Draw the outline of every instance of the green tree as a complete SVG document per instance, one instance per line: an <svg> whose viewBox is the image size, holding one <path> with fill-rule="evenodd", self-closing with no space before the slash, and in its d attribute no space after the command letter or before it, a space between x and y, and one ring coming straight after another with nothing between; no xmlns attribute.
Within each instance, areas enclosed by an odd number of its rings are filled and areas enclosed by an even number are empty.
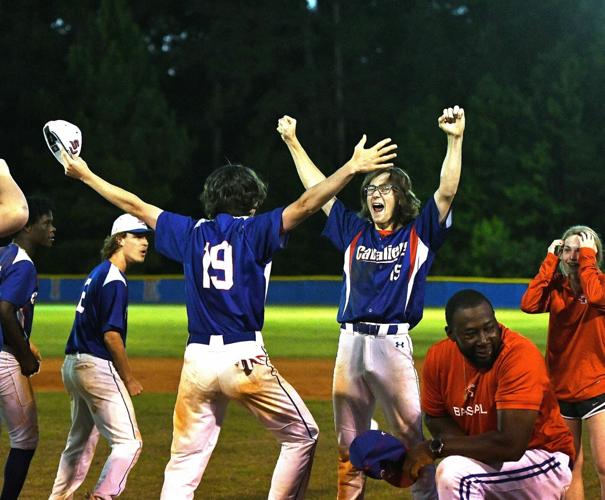
<svg viewBox="0 0 605 500"><path fill-rule="evenodd" d="M81 128L83 135L82 155L97 172L109 180L135 192L151 203L166 207L179 195L179 187L175 182L190 165L192 145L185 128L178 123L159 87L157 71L151 64L143 34L133 19L127 2L123 0L102 0L93 15L65 20L73 24L74 37L68 53L65 80L72 90L70 97L77 105L73 107L72 120ZM69 207L70 231L58 240L63 260L59 265L68 266L75 271L86 271L97 259L97 250L100 245L100 235L108 234L111 222L120 213L84 186L66 179L57 192L62 198L72 200ZM145 270L161 270L159 258L151 252ZM74 255L78 255L76 265Z"/></svg>

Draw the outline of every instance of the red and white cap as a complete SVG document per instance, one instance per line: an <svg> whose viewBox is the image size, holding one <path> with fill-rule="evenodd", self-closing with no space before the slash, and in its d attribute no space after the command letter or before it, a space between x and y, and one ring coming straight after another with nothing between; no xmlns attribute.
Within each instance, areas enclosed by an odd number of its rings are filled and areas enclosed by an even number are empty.
<svg viewBox="0 0 605 500"><path fill-rule="evenodd" d="M82 145L82 135L80 129L75 125L63 120L54 120L46 123L43 128L43 134L48 147L57 160L63 165L61 158L61 153L64 149L72 158L79 156Z"/></svg>

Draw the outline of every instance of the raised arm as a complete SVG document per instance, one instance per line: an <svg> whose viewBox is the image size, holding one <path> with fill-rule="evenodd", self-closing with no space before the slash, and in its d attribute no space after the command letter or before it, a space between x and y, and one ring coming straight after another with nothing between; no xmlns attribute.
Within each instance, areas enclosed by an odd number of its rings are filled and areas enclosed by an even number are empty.
<svg viewBox="0 0 605 500"><path fill-rule="evenodd" d="M18 232L27 222L29 213L25 196L10 174L9 168L5 160L0 159L0 237L9 235Z"/></svg>
<svg viewBox="0 0 605 500"><path fill-rule="evenodd" d="M392 152L398 147L394 144L390 144L391 139L384 139L368 149L364 148L366 137L365 134L355 148L351 159L329 177L310 188L297 200L284 209L282 216L282 228L286 232L292 229L318 210L330 200L358 173L365 173L386 168L394 165L388 161L396 157L396 153Z"/></svg>
<svg viewBox="0 0 605 500"><path fill-rule="evenodd" d="M297 121L293 118L286 115L279 119L277 129L282 139L286 144L294 161L297 171L305 189L309 189L327 178L312 161L300 143L296 135L296 127ZM334 203L333 197L322 206L323 213L329 214Z"/></svg>
<svg viewBox="0 0 605 500"><path fill-rule="evenodd" d="M598 249L593 234L588 232L583 232L579 234L580 240L580 248L578 260L579 269L578 275L582 290L589 304L603 310L605 307L605 278L599 268L597 261L597 255Z"/></svg>
<svg viewBox="0 0 605 500"><path fill-rule="evenodd" d="M556 239L549 245L546 258L542 263L538 272L528 285L528 287L521 299L520 307L522 311L532 314L537 313L543 313L549 310L550 304L551 283L556 272L559 261L559 257L561 249L564 243L562 239Z"/></svg>
<svg viewBox="0 0 605 500"><path fill-rule="evenodd" d="M62 158L66 175L82 181L115 206L128 213L142 220L154 230L159 216L163 210L142 200L136 195L125 190L106 181L91 171L85 161L80 157L72 158L63 151Z"/></svg>
<svg viewBox="0 0 605 500"><path fill-rule="evenodd" d="M441 223L444 221L449 211L458 187L461 173L463 136L465 125L465 117L463 108L456 105L452 108L446 108L438 119L439 126L447 135L447 148L446 155L443 162L440 177L440 183L438 188L434 195L434 198L439 211Z"/></svg>

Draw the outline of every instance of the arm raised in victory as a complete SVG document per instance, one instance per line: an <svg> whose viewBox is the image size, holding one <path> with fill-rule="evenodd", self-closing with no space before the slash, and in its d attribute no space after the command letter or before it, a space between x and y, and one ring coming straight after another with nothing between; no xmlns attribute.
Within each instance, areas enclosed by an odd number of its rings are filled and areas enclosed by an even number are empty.
<svg viewBox="0 0 605 500"><path fill-rule="evenodd" d="M296 128L297 120L291 117L286 115L278 120L278 125L277 129L282 139L286 144L294 161L298 174L305 189L309 189L327 178L319 169L310 158L299 141L296 135ZM322 209L326 215L329 215L334 202L333 197L323 205Z"/></svg>
<svg viewBox="0 0 605 500"><path fill-rule="evenodd" d="M393 151L398 147L394 144L390 144L391 139L384 139L368 149L364 148L366 141L365 134L355 148L351 159L329 177L311 187L297 200L284 209L282 216L282 227L285 232L289 231L317 211L329 201L358 173L366 173L390 167L394 164L388 161L397 156Z"/></svg>
<svg viewBox="0 0 605 500"><path fill-rule="evenodd" d="M434 195L434 198L439 211L441 221L445 220L449 211L458 187L461 173L463 136L465 125L465 117L463 108L456 105L452 108L446 108L438 119L439 126L447 135L448 144L446 154L442 166L440 177L440 183L438 188Z"/></svg>
<svg viewBox="0 0 605 500"><path fill-rule="evenodd" d="M115 206L128 213L142 220L151 228L155 229L158 217L162 213L163 209L147 203L142 200L136 195L125 190L106 181L91 171L85 161L79 157L72 158L63 151L62 157L66 175L82 181Z"/></svg>

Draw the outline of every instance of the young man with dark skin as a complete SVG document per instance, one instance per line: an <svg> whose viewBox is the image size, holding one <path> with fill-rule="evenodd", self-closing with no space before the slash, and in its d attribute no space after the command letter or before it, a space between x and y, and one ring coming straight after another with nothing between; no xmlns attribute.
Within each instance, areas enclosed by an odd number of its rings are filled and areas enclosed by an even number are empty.
<svg viewBox="0 0 605 500"><path fill-rule="evenodd" d="M403 467L403 476L415 480L421 468L443 457L437 469L436 482L440 499L479 498L561 498L571 480L571 468L575 455L573 440L559 413L558 405L547 374L543 356L529 340L498 323L492 305L486 297L474 290L462 290L451 297L446 306L447 338L429 348L423 369L422 405L426 424L434 438L419 444L408 451Z"/></svg>
<svg viewBox="0 0 605 500"><path fill-rule="evenodd" d="M40 247L51 247L54 241L55 230L50 202L42 198L31 197L28 201L29 207L29 219L24 227L15 235L11 244L0 249L0 315L2 342L0 356L0 415L9 435L11 446L4 472L4 483L0 499L4 500L17 498L22 488L38 442L37 410L29 377L39 370L41 357L39 351L30 340L35 302L38 291L37 273L32 259Z"/></svg>

